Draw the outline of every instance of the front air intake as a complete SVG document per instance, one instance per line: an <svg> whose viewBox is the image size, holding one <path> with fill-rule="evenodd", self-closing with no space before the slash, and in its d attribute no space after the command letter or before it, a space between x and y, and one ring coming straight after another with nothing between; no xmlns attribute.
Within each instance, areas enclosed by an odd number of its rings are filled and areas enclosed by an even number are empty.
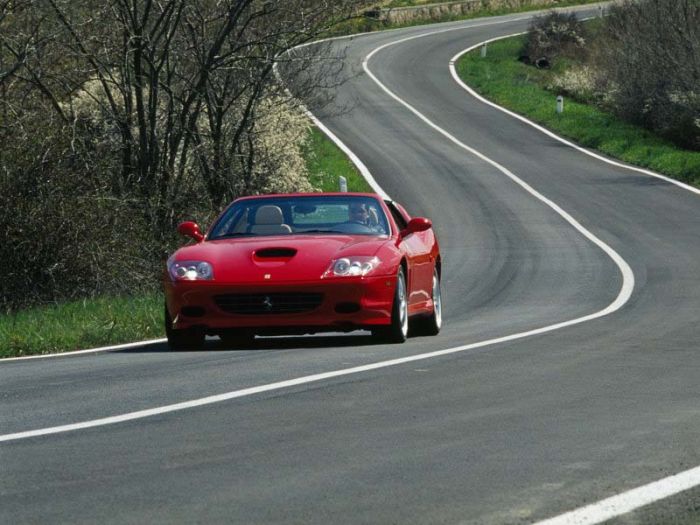
<svg viewBox="0 0 700 525"><path fill-rule="evenodd" d="M282 314L292 314L312 311L319 307L323 300L323 295L319 293L312 293L290 292L291 293L247 294L234 294L216 295L213 299L219 308L227 313L249 315Z"/></svg>

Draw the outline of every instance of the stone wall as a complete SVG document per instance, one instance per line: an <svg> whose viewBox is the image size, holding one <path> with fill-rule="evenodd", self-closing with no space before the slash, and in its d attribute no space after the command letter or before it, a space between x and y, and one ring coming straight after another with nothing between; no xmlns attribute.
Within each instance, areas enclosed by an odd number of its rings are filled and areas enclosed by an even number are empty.
<svg viewBox="0 0 700 525"><path fill-rule="evenodd" d="M461 17L483 9L518 8L524 6L540 6L544 8L554 7L561 2L557 0L463 0L409 7L379 9L372 12L373 15L390 24L402 24L422 20L440 20L452 17Z"/></svg>

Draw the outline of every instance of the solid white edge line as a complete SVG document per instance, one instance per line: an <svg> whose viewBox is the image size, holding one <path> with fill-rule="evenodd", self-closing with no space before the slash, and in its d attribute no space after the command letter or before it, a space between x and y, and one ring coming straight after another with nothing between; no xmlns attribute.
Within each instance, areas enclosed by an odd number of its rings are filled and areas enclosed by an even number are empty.
<svg viewBox="0 0 700 525"><path fill-rule="evenodd" d="M376 79L367 66L368 59L381 49L412 39L444 32L444 29L389 43L374 49L365 59L363 66L372 79L384 90L435 129L471 153L502 171L529 192L553 209L588 239L606 252L619 267L623 277L623 284L617 298L604 309L586 316L519 333L442 350L313 375L234 391L169 405L83 422L9 434L0 435L0 442L7 442L125 422L211 404L285 388L307 384L338 377L439 357L543 334L603 317L619 309L627 302L634 288L634 275L625 261L613 250L580 225L577 221L557 205L537 192L506 169L480 153L465 145L431 122L416 110L392 93ZM449 31L495 24L487 23L476 26L470 26L447 29Z"/></svg>
<svg viewBox="0 0 700 525"><path fill-rule="evenodd" d="M408 37L388 43L378 47L368 54L363 62L363 67L368 76L386 93L393 99L405 107L423 122L458 146L497 169L536 198L548 206L563 218L586 238L601 249L613 260L620 270L623 280L621 289L616 299L603 310L587 316L567 322L574 324L610 314L623 306L629 299L633 291L635 280L633 272L628 263L614 250L584 227L568 213L555 203L540 193L505 167L471 147L465 144L445 130L434 123L416 109L387 88L372 72L369 68L369 62L376 53L391 46L412 40L463 28L451 28Z"/></svg>
<svg viewBox="0 0 700 525"><path fill-rule="evenodd" d="M304 105L302 107L306 114L319 129L346 154L357 168L373 190L385 200L391 200L390 197L376 181L369 170L359 157L311 112Z"/></svg>
<svg viewBox="0 0 700 525"><path fill-rule="evenodd" d="M524 32L520 32L512 34L494 38L481 42L466 49L457 54L450 60L449 65L450 72L454 80L465 90L476 99L502 112L527 124L554 139L585 154L610 165L622 168L666 181L686 190L700 195L700 189L663 175L650 170L618 162L584 148L562 137L526 118L503 107L496 104L481 96L465 83L461 79L456 70L455 64L465 54L476 49L485 44L525 34Z"/></svg>
<svg viewBox="0 0 700 525"><path fill-rule="evenodd" d="M700 466L688 470L636 488L552 518L538 522L534 525L594 525L618 517L658 501L675 495L700 485Z"/></svg>
<svg viewBox="0 0 700 525"><path fill-rule="evenodd" d="M137 347L166 342L168 340L164 338L148 340L101 347L90 349L80 350L60 353L35 355L7 358L0 359L0 364L10 362L49 358L64 357L88 354L127 349Z"/></svg>
<svg viewBox="0 0 700 525"><path fill-rule="evenodd" d="M700 485L700 465L693 468L602 500L597 502L539 522L534 525L594 525L615 518ZM463 55L478 48L484 44L524 34L522 32L490 39L481 42L462 51L453 57L449 63L450 72L454 80L471 95L480 101L505 113L531 126L552 138L583 153L608 164L626 169L666 181L693 193L700 194L700 189L652 171L614 161L579 146L522 116L492 102L479 95L459 77L455 65Z"/></svg>

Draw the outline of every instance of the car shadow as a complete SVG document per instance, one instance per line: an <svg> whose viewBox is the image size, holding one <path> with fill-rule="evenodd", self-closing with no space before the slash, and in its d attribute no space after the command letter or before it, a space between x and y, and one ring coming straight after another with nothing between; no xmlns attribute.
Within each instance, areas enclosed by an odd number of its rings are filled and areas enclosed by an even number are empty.
<svg viewBox="0 0 700 525"><path fill-rule="evenodd" d="M253 342L234 346L235 345L227 344L215 337L207 338L204 345L201 349L187 349L172 351L166 342L153 343L133 348L114 350L113 353L130 354L153 353L177 353L217 351L226 351L230 352L251 351L283 350L309 348L344 347L386 344L375 339L368 332L358 332L345 334L328 334L296 336L282 336L256 337Z"/></svg>

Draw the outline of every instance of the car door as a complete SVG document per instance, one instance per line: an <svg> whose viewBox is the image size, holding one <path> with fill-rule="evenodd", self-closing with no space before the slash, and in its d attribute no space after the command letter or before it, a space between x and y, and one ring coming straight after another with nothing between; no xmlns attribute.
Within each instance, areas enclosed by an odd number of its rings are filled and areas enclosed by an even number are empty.
<svg viewBox="0 0 700 525"><path fill-rule="evenodd" d="M408 287L409 295L409 309L413 310L422 309L431 298L432 290L432 283L433 263L431 251L433 235L432 230L410 234L402 240L400 248L405 252L408 261L409 271ZM398 227L403 230L411 218L400 204L392 202L386 202Z"/></svg>

